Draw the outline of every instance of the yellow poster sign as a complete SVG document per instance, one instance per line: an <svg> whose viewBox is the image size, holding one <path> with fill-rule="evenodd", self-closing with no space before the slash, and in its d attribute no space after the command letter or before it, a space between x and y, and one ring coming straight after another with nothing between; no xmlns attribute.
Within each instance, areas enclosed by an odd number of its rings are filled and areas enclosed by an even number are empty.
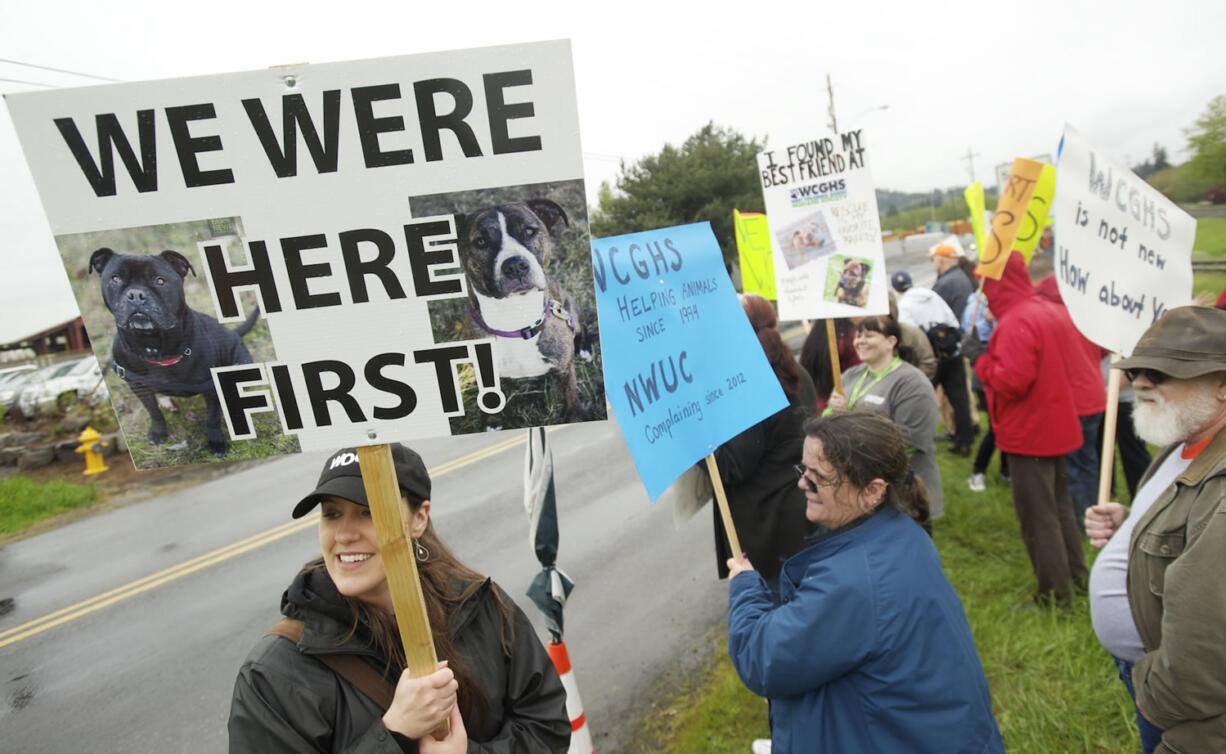
<svg viewBox="0 0 1226 754"><path fill-rule="evenodd" d="M1000 278L1016 239L1022 227L1026 212L1045 164L1023 158L1016 158L1004 186L983 246L980 250L979 261L976 272L984 277Z"/></svg>
<svg viewBox="0 0 1226 754"><path fill-rule="evenodd" d="M1044 164L1033 194L1025 213L1013 248L1022 253L1028 264L1040 238L1043 228L1047 223L1055 190L1056 172L1055 166Z"/></svg>
<svg viewBox="0 0 1226 754"><path fill-rule="evenodd" d="M964 196L970 212L973 233L977 250L982 250L984 246L985 228L985 202L983 188L981 182L976 181L964 190Z"/></svg>
<svg viewBox="0 0 1226 754"><path fill-rule="evenodd" d="M734 209L734 223L742 280L742 291L748 293L757 293L770 300L775 300L777 296L771 247L771 241L767 216L761 213L740 213Z"/></svg>

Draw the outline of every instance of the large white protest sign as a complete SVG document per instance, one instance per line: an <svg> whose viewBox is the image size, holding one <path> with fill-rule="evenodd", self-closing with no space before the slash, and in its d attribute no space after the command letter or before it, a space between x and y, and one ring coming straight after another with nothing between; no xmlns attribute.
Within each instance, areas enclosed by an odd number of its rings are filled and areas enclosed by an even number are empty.
<svg viewBox="0 0 1226 754"><path fill-rule="evenodd" d="M98 358L116 364L108 385L138 467L200 462L215 456L247 457L480 431L604 418L603 379L594 334L597 325L570 45L562 41L192 78L10 95L8 104ZM186 396L178 414L163 415L158 395Z"/></svg>
<svg viewBox="0 0 1226 754"><path fill-rule="evenodd" d="M785 320L847 317L888 312L888 286L875 191L868 162L868 150L861 129L790 144L785 147L758 153L758 163L773 248L779 316Z"/></svg>
<svg viewBox="0 0 1226 754"><path fill-rule="evenodd" d="M1168 309L1191 303L1192 283L1191 256L1196 220L1138 177L1094 147L1069 125L1065 127L1057 171L1056 190L1053 204L1056 227L1055 266L1060 293L1077 328L1098 345L1127 356L1146 329Z"/></svg>

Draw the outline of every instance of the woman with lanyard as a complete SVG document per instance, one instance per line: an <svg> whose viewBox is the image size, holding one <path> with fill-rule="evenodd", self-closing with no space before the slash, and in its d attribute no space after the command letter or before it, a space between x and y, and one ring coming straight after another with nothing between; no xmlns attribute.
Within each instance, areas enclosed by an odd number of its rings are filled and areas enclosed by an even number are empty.
<svg viewBox="0 0 1226 754"><path fill-rule="evenodd" d="M826 411L875 411L889 417L899 429L907 446L912 472L924 482L930 501L930 519L942 516L942 494L940 476L935 456L935 435L939 414L934 390L931 383L922 372L899 355L900 332L897 322L888 315L873 315L862 318L857 326L854 346L861 363L843 372L842 383L848 395L833 393Z"/></svg>

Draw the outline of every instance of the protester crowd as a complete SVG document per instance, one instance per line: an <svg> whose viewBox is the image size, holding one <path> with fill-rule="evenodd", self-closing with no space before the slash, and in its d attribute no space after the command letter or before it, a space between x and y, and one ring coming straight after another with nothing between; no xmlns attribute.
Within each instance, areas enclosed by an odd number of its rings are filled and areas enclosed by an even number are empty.
<svg viewBox="0 0 1226 754"><path fill-rule="evenodd" d="M1048 244L1027 261L1016 251L998 279L978 279L972 262L956 246L939 245L930 252L936 279L931 289L918 286L904 270L891 276L891 314L815 323L798 358L814 380L819 415L807 422L798 485L805 492L806 519L818 526L798 551L780 548L780 563L759 564L752 556L730 559L729 656L746 686L769 699L773 751L994 751L1001 745L992 715L972 639L946 611L926 611L953 593L953 615L965 621L960 602L940 573L939 556L913 538L941 514L942 481L935 461L938 417L946 425L949 454L975 455L968 488L982 493L993 453L1000 452L1000 477L1009 487L1036 585L1024 609L1068 609L1076 595L1088 595L1094 630L1134 702L1142 752L1226 752L1226 646L1219 631L1226 617L1226 593L1217 582L1226 561L1226 411L1226 310L1202 305L1173 308L1154 323L1128 359L1116 362L1078 331L1060 297ZM1099 461L1111 368L1124 371L1113 430L1132 507L1099 503ZM967 673L958 679L919 667L935 656ZM1082 547L1086 540L1103 551L1088 570ZM898 477L889 448L903 450L906 472ZM966 640L973 663L939 653L962 651ZM940 679L939 688L914 683L917 676ZM877 425L846 425L858 416L873 417ZM835 386L832 352L841 366L841 386ZM963 730L962 737L944 738L945 724ZM928 644L929 631L945 638L940 648ZM772 751L770 742L757 741L754 751ZM1162 449L1152 463L1146 442ZM971 413L971 394L977 399L981 419ZM961 698L943 698L957 684ZM753 575L765 564L771 579ZM937 712L958 709L957 720Z"/></svg>
<svg viewBox="0 0 1226 754"><path fill-rule="evenodd" d="M768 699L772 740L755 742L755 751L1004 752L979 655L958 594L944 573L931 529L943 512L937 429L944 422L949 454L975 457L967 487L982 493L991 456L998 451L1036 582L1030 609L1063 609L1087 592L1094 630L1134 702L1142 752L1226 752L1226 595L1218 576L1226 562L1226 340L1226 310L1208 306L1175 307L1152 324L1128 359L1115 362L1078 332L1060 298L1048 254L1011 254L999 279L979 280L961 249L943 244L929 252L937 279L932 288L919 287L905 271L891 276L890 312L813 326L797 361L783 341L772 302L754 294L741 295L742 306L789 405L727 441L714 452L743 553L732 552L718 511L713 519L718 576L729 579L729 657L746 687ZM447 662L425 678L409 678L375 531L352 448L339 451L326 462L315 489L294 506L294 518L320 506L321 556L302 567L281 599L285 620L257 642L236 680L229 726L231 751L566 751L570 727L561 680L530 625L508 595L456 559L430 525L430 479L417 453L394 445L394 467L436 647ZM1122 370L1128 384L1119 401L1115 432L1132 507L1098 502L1098 457L1110 370ZM1102 551L1089 570L1082 552L1085 539ZM1151 464L1146 442L1163 448Z"/></svg>

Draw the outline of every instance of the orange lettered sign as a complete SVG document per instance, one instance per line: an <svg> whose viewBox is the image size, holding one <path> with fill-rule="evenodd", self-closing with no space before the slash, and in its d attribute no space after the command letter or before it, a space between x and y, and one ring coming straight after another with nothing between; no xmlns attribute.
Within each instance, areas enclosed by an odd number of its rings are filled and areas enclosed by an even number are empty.
<svg viewBox="0 0 1226 754"><path fill-rule="evenodd" d="M1003 188L998 204L979 256L979 263L976 270L979 275L996 279L1000 278L1014 243L1023 224L1026 210L1034 193L1043 169L1044 163L1017 157Z"/></svg>

